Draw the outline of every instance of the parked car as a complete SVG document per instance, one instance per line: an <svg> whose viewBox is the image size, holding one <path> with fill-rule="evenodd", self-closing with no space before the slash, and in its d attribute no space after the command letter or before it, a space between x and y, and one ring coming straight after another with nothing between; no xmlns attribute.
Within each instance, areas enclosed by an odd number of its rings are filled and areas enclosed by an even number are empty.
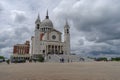
<svg viewBox="0 0 120 80"><path fill-rule="evenodd" d="M24 59L13 59L12 58L11 63L25 63L27 61Z"/></svg>

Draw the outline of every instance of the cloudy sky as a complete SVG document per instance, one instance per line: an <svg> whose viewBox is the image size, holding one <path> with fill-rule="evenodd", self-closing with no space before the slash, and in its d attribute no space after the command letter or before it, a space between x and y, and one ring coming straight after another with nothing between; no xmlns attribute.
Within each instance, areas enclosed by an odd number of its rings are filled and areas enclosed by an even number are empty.
<svg viewBox="0 0 120 80"><path fill-rule="evenodd" d="M85 56L120 56L120 6L120 0L0 0L0 55L3 55L7 57L11 55L12 53L13 45L19 43L23 43L27 40L30 40L32 35L34 35L34 31L35 25L34 23L39 12L42 21L45 17L47 8L49 10L49 14L50 18L53 22L56 29L63 32L64 25L65 23L65 19L68 19L69 24L71 29L70 28L71 36L71 51L72 53L76 53Z"/></svg>

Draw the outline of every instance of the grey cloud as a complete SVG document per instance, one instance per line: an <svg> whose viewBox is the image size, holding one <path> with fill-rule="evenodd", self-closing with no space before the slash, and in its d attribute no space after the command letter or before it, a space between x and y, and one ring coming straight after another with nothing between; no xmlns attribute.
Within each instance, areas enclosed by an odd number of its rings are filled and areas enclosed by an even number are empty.
<svg viewBox="0 0 120 80"><path fill-rule="evenodd" d="M82 39L79 40L79 45L84 45L84 40Z"/></svg>
<svg viewBox="0 0 120 80"><path fill-rule="evenodd" d="M120 39L116 39L118 40L110 40L105 42L105 43L113 46L120 47Z"/></svg>
<svg viewBox="0 0 120 80"><path fill-rule="evenodd" d="M96 43L86 45L88 44L84 45L80 46L82 45L78 45L78 47L76 49L77 53L81 53L83 55L87 55L91 56L89 55L96 56L104 55L102 56L106 55L110 56L111 55L120 55L120 48L119 50L120 46L119 43L120 45L119 39L118 41L114 40L116 41L111 41L107 42L109 41L106 42Z"/></svg>
<svg viewBox="0 0 120 80"><path fill-rule="evenodd" d="M12 0L13 1L7 0L2 0L4 1L0 1L0 11L0 13L2 9L3 11L3 6L5 6L5 9L3 13L1 13L1 17L3 18L0 18L1 23L0 24L1 25L0 28L1 28L0 35L1 33L0 38L0 55L3 54L1 55L9 56L8 53L9 55L9 50L12 51L11 49L12 49L14 44L20 43L24 43L25 40L30 40L30 39L34 32L34 22L36 17L39 11L42 18L43 12L45 17L45 12L48 7L50 11L54 6L55 8L55 5L59 3L56 2L60 0L54 0L54 4L52 5L51 6L53 0L45 0L47 1L41 0L18 0L20 1ZM1 4L2 2L3 4L2 6Z"/></svg>
<svg viewBox="0 0 120 80"><path fill-rule="evenodd" d="M15 22L19 22L20 23L26 20L26 17L23 15L16 15L15 18Z"/></svg>
<svg viewBox="0 0 120 80"><path fill-rule="evenodd" d="M22 0L18 1L14 0L13 1L7 0L3 2L7 4L3 4L0 7L0 13L4 6L8 6L4 8L6 9L5 14L2 14L3 19L0 18L0 22L1 21L0 25L3 25L0 32L0 42L0 52L6 55L6 52L10 52L8 50L12 49L12 46L17 43L22 43L26 40L30 38L34 32L34 22L38 12L40 13L40 18L44 19L46 9L48 8L50 13L50 19L52 19L55 26L55 28L57 28L62 31L65 23L65 18L66 20L67 18L71 28L71 50L73 53L77 53L85 55L90 55L88 54L95 55L99 55L103 53L104 54L108 54L113 55L110 53L116 54L120 52L119 47L120 49L120 41L119 43L120 38L119 33L120 35L120 22L119 24L120 18L120 10L119 12L120 5L120 1L118 0L70 0L71 1L65 0ZM13 16L11 19L10 15L12 10L13 11L12 16ZM5 31L2 29L3 27Z"/></svg>
<svg viewBox="0 0 120 80"><path fill-rule="evenodd" d="M72 40L73 45L71 46L77 46L73 49L72 50L73 52L85 54L85 53L90 54L93 52L93 53L101 55L99 54L120 54L120 49L119 51L120 44L119 46L120 38L120 10L119 12L120 5L120 1L118 0L82 0L72 0L71 2L63 0L62 1L53 11L57 22L57 19L65 20L63 19L67 18L72 24L71 28L76 28L76 30L80 32L79 35L81 36L75 35L72 36L76 37L80 37L76 40ZM81 38L84 37L84 45L81 45L82 41L78 39ZM76 42L74 41L78 41L77 45L75 44Z"/></svg>
<svg viewBox="0 0 120 80"><path fill-rule="evenodd" d="M21 40L30 39L31 33L31 31L29 30L30 29L25 26L20 27L16 28L15 29L15 34L17 35L14 37Z"/></svg>
<svg viewBox="0 0 120 80"><path fill-rule="evenodd" d="M11 18L12 18L14 22L18 23L22 23L23 22L27 19L27 14L26 16L25 11L17 10L12 10L11 13Z"/></svg>
<svg viewBox="0 0 120 80"><path fill-rule="evenodd" d="M9 31L7 31L7 30L2 33L1 32L0 43L0 47L1 49L7 47L12 47L14 44L21 43L26 40L27 40L31 39L29 37L31 34L30 30L26 27L22 26L24 27L21 27L15 28Z"/></svg>
<svg viewBox="0 0 120 80"><path fill-rule="evenodd" d="M88 53L94 56L105 55L110 55L114 54L115 55L119 55L120 53L119 52L107 51L93 51Z"/></svg>
<svg viewBox="0 0 120 80"><path fill-rule="evenodd" d="M0 52L0 55L6 56L5 57L9 58L10 55L11 57L12 51L13 48L11 47L6 47L2 49L0 49L1 54Z"/></svg>
<svg viewBox="0 0 120 80"><path fill-rule="evenodd" d="M1 3L0 4L0 12L2 12L4 8L3 7Z"/></svg>
<svg viewBox="0 0 120 80"><path fill-rule="evenodd" d="M64 17L67 16L68 18L68 19L72 20L73 23L75 27L78 30L84 33L84 35L88 40L90 39L91 41L93 37L93 39L99 42L99 41L112 39L116 39L120 38L118 34L120 33L120 29L119 27L120 23L119 25L120 18L119 13L120 15L119 7L120 9L120 1L116 0L115 1L109 0L110 1L106 0L107 1L103 0L98 0L93 2L93 0L83 0L77 1L73 0L74 3L72 4L66 1L66 5L70 6L69 7L61 6L61 5L54 9L55 14L56 12L56 17L61 18L59 17L63 18ZM89 37L88 34L92 36L92 38L90 37L89 39L86 37ZM97 39L94 38L98 37L97 38ZM95 35L93 34L96 33ZM114 6L111 6L112 5ZM66 10L67 9L69 10ZM61 16L62 16L64 16L62 17Z"/></svg>
<svg viewBox="0 0 120 80"><path fill-rule="evenodd" d="M18 25L18 23L16 27L16 25L8 25L11 27L7 28L6 26L6 30L5 28L3 32L1 28L2 33L1 31L0 34L1 34L0 37L0 55L2 55L8 57L12 54L13 49L13 45L17 44L21 44L25 42L26 40L30 40L30 35L31 37L32 33L29 28L28 25L22 24L23 25Z"/></svg>

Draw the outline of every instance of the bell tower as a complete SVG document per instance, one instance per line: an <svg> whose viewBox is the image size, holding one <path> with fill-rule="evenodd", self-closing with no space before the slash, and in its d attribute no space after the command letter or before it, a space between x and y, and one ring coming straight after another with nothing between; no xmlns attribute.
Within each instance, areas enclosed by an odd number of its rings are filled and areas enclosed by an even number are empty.
<svg viewBox="0 0 120 80"><path fill-rule="evenodd" d="M65 51L64 53L68 55L69 53L70 55L70 28L68 23L66 19L66 23L64 27L64 38L65 48L64 52Z"/></svg>
<svg viewBox="0 0 120 80"><path fill-rule="evenodd" d="M35 22L35 34L34 39L35 43L34 41L35 46L34 51L35 54L39 54L39 47L40 35L40 28L41 22L39 14L38 15L38 16Z"/></svg>

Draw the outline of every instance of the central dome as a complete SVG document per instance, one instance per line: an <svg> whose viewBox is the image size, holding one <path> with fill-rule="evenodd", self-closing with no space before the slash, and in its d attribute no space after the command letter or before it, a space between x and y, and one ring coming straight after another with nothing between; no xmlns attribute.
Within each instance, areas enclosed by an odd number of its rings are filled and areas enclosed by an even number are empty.
<svg viewBox="0 0 120 80"><path fill-rule="evenodd" d="M53 28L53 24L51 20L50 20L48 15L48 11L47 9L46 18L42 21L41 26L42 27L44 27Z"/></svg>
<svg viewBox="0 0 120 80"><path fill-rule="evenodd" d="M53 24L51 20L50 19L46 19L41 22L41 27L48 27L53 28Z"/></svg>

